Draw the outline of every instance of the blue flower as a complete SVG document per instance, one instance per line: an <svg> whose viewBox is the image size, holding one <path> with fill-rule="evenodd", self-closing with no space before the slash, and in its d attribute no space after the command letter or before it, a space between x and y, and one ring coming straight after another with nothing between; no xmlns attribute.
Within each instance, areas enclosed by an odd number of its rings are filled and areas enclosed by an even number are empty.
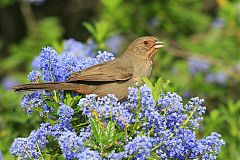
<svg viewBox="0 0 240 160"><path fill-rule="evenodd" d="M215 73L211 73L207 74L205 78L206 80L207 81L211 83L214 83L222 85L225 84L228 78L228 75L224 72L217 72Z"/></svg>
<svg viewBox="0 0 240 160"><path fill-rule="evenodd" d="M15 156L20 158L31 159L38 159L41 154L41 151L38 149L42 149L45 148L47 143L48 143L47 137L49 133L49 129L50 125L49 123L43 123L38 130L35 130L31 132L28 138L19 138L15 139L10 149L11 154Z"/></svg>
<svg viewBox="0 0 240 160"><path fill-rule="evenodd" d="M96 44L93 42L95 41L89 40L87 44L84 44L75 40L71 38L65 41L64 42L64 47L65 51L69 53L73 56L81 60L82 59L84 59L88 57L94 57L94 51L96 48Z"/></svg>
<svg viewBox="0 0 240 160"><path fill-rule="evenodd" d="M98 64L99 63L97 59L95 58L86 58L86 59L80 62L80 69L82 70L87 68Z"/></svg>
<svg viewBox="0 0 240 160"><path fill-rule="evenodd" d="M68 132L63 132L61 136L58 138L58 142L59 144L64 157L67 159L76 159L81 152L85 150L84 146L83 145L83 141L81 137L77 136L75 132L67 131Z"/></svg>
<svg viewBox="0 0 240 160"><path fill-rule="evenodd" d="M96 59L97 57L98 63L102 63L108 61L114 60L115 58L113 54L109 52L103 51L105 52L98 51L97 54Z"/></svg>
<svg viewBox="0 0 240 160"><path fill-rule="evenodd" d="M144 110L145 108L146 107L153 107L155 106L155 102L154 102L151 89L145 85L140 87L141 100L140 102L143 107L144 105Z"/></svg>
<svg viewBox="0 0 240 160"><path fill-rule="evenodd" d="M99 153L99 152L88 149L90 148L85 148L84 151L83 151L77 155L77 158L80 160L102 160L102 158Z"/></svg>
<svg viewBox="0 0 240 160"><path fill-rule="evenodd" d="M3 78L2 82L1 82L3 86L6 90L9 90L14 86L18 84L17 79L16 79L13 77L7 77Z"/></svg>
<svg viewBox="0 0 240 160"><path fill-rule="evenodd" d="M38 5L44 3L46 1L44 0L28 0L29 2L30 3Z"/></svg>
<svg viewBox="0 0 240 160"><path fill-rule="evenodd" d="M197 128L199 128L199 124L198 121L202 121L203 119L202 115L205 113L206 109L207 108L203 106L204 100L197 97L193 98L191 98L189 102L184 106L186 111L187 112L192 116L192 120L191 118L188 124L188 127L190 127L194 129Z"/></svg>
<svg viewBox="0 0 240 160"><path fill-rule="evenodd" d="M49 131L50 125L49 123L43 123L41 124L39 129L35 131L35 130L31 132L28 138L28 142L29 141L34 144L37 144L40 149L41 149L45 148L47 143L48 143L47 136L49 135Z"/></svg>
<svg viewBox="0 0 240 160"><path fill-rule="evenodd" d="M40 56L36 56L38 57L35 57L31 64L32 68L35 70L39 70L40 68L40 63L41 59L40 61Z"/></svg>
<svg viewBox="0 0 240 160"><path fill-rule="evenodd" d="M88 140L88 139L91 134L91 125L88 125L86 128L85 130L85 128L81 128L80 130L80 134L79 135L82 139L84 141Z"/></svg>
<svg viewBox="0 0 240 160"><path fill-rule="evenodd" d="M164 122L163 122L164 124L170 132L174 132L175 128L179 128L183 120L187 119L187 115L183 112L185 111L183 107L182 100L182 98L175 93L168 93L166 94L162 94L161 98L158 101L158 103L157 110L165 114Z"/></svg>
<svg viewBox="0 0 240 160"><path fill-rule="evenodd" d="M220 28L224 27L225 23L223 19L221 18L217 18L213 20L212 24L212 28Z"/></svg>
<svg viewBox="0 0 240 160"><path fill-rule="evenodd" d="M136 108L137 104L138 104L139 94L139 90L137 88L133 87L129 87L128 91L129 91L128 97L128 101L129 101L131 105L130 106L132 109Z"/></svg>
<svg viewBox="0 0 240 160"><path fill-rule="evenodd" d="M151 19L149 23L152 27L156 28L157 27L161 24L160 20L156 17L155 17Z"/></svg>
<svg viewBox="0 0 240 160"><path fill-rule="evenodd" d="M29 153L34 156L39 156L39 152L33 144L38 144L41 149L45 147L48 142L46 136L51 135L58 142L62 151L63 155L66 159L102 159L107 157L111 159L134 158L132 159L145 159L152 156L153 152L156 157L158 156L162 159L183 159L190 158L195 159L201 157L204 159L216 159L217 155L220 151L220 147L225 144L219 135L215 133L203 139L198 140L194 131L199 126L199 122L206 109L203 105L204 100L197 97L190 99L188 103L184 105L180 96L175 93L170 93L162 94L157 103L153 99L151 89L144 85L138 88L134 87L129 88L128 101L120 103L114 95L109 95L102 97L98 97L95 95L88 95L84 98L81 98L79 102L80 110L87 118L94 117L101 121L105 124L111 120L115 122L118 127L119 131L126 129L131 133L118 142L118 151L114 149L107 155L100 155L99 152L90 146L85 146L85 142L90 141L92 125L88 124L87 128L81 128L78 136L70 124L74 111L72 108L64 104L60 105L57 113L59 118L60 122L52 126L45 124L36 131L32 132L25 142L18 142L23 146L28 146ZM11 153L15 156L20 154L20 149ZM26 156L24 151L20 157Z"/></svg>
<svg viewBox="0 0 240 160"><path fill-rule="evenodd" d="M12 144L10 150L10 151L13 156L18 157L22 159L24 158L25 159L38 159L40 155L40 153L37 148L36 144L31 141L28 140L28 138L16 138Z"/></svg>
<svg viewBox="0 0 240 160"><path fill-rule="evenodd" d="M43 101L41 97L41 93L40 91L36 91L36 92L31 93L23 96L21 103L23 110L27 110L28 115L29 114L31 113L33 108L36 108L42 105L43 103Z"/></svg>
<svg viewBox="0 0 240 160"><path fill-rule="evenodd" d="M60 82L65 81L75 72L79 72L80 70L80 63L78 59L72 55L67 52L65 53L64 53L60 56L58 64L58 70L56 71L57 73L57 81Z"/></svg>
<svg viewBox="0 0 240 160"><path fill-rule="evenodd" d="M202 59L197 58L193 57L190 57L188 60L188 64L190 73L193 75L194 75L200 72L205 72L209 69L210 65L208 62Z"/></svg>
<svg viewBox="0 0 240 160"><path fill-rule="evenodd" d="M98 95L90 94L92 95L87 95L86 98L84 98L80 99L79 104L77 105L81 106L81 110L83 113L84 114L88 116L88 117L93 116L95 116L91 113L96 112L97 112L99 117L103 117L108 118L110 117L110 113L112 112L112 109L118 105L116 97L112 95L104 96L105 97L100 97L96 98L97 96Z"/></svg>
<svg viewBox="0 0 240 160"><path fill-rule="evenodd" d="M59 107L58 112L59 113L57 113L60 118L64 118L71 119L71 118L74 113L73 109L70 107L64 104L63 104Z"/></svg>
<svg viewBox="0 0 240 160"><path fill-rule="evenodd" d="M43 74L43 80L46 82L56 82L57 78L56 80L57 75L56 71L58 70L58 58L57 53L53 48L49 47L44 47L46 48L43 48L40 54L40 70L42 70Z"/></svg>
<svg viewBox="0 0 240 160"><path fill-rule="evenodd" d="M121 160L123 158L124 154L124 152L115 153L114 149L108 156L108 159L113 160Z"/></svg>
<svg viewBox="0 0 240 160"><path fill-rule="evenodd" d="M3 160L2 152L0 150L0 160Z"/></svg>
<svg viewBox="0 0 240 160"><path fill-rule="evenodd" d="M125 146L124 153L125 158L134 156L135 159L143 160L148 158L146 157L150 157L151 153L151 149L153 148L153 139L145 136L138 136L135 138Z"/></svg>
<svg viewBox="0 0 240 160"><path fill-rule="evenodd" d="M65 126L64 128L64 126L57 123L57 124L54 125L49 128L49 132L50 130L49 134L56 140L64 133L67 131L69 131L68 128L67 130Z"/></svg>
<svg viewBox="0 0 240 160"><path fill-rule="evenodd" d="M114 54L112 54L108 52L104 52L98 51L97 53L99 54L95 57L97 58L89 58L89 57L84 60L80 62L80 68L81 70L85 69L94 65L100 64L104 62L113 60L115 59L113 55Z"/></svg>
<svg viewBox="0 0 240 160"><path fill-rule="evenodd" d="M102 118L102 119L104 122L110 118L112 118L113 121L116 121L119 126L124 128L126 125L132 122L132 116L129 109L127 108L127 104L123 103L121 104L117 102L117 98L113 95L109 94L108 96L100 97L96 98L97 96L93 94L89 95L87 95L86 98L81 98L78 105L82 108L80 108L83 114L89 117L94 116L96 116L96 112L98 117Z"/></svg>
<svg viewBox="0 0 240 160"><path fill-rule="evenodd" d="M41 73L37 70L33 70L33 71L29 73L28 78L29 81L34 82L39 82L41 75Z"/></svg>
<svg viewBox="0 0 240 160"><path fill-rule="evenodd" d="M66 129L71 130L71 126L70 122L74 113L74 110L70 107L64 104L63 104L58 108L58 112L57 113L59 117L60 123L59 125Z"/></svg>
<svg viewBox="0 0 240 160"><path fill-rule="evenodd" d="M207 137L197 141L196 145L192 148L192 152L190 157L199 157L200 154L204 160L210 159L212 160L217 158L218 154L221 150L221 146L225 145L225 141L218 139L222 136L214 132L209 136Z"/></svg>
<svg viewBox="0 0 240 160"><path fill-rule="evenodd" d="M116 35L115 35L111 37L105 42L107 47L108 49L109 47L109 51L113 53L115 54L113 55L117 55L119 53L124 41L124 37L122 35L118 34Z"/></svg>
<svg viewBox="0 0 240 160"><path fill-rule="evenodd" d="M190 130L186 129L180 129L174 136L170 137L172 136L167 137L162 145L162 146L159 147L156 152L160 157L165 156L170 158L171 159L185 159L188 154L189 156L192 152L192 148L195 147L196 142L196 138L195 133ZM163 150L165 154L163 156L162 153ZM194 157L192 158L196 158L198 157Z"/></svg>

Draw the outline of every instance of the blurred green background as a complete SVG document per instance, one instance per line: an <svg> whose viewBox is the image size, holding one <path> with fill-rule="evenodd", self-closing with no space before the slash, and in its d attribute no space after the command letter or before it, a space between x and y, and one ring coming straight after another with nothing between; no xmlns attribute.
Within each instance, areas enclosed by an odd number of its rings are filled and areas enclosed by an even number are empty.
<svg viewBox="0 0 240 160"><path fill-rule="evenodd" d="M14 93L10 88L14 85L20 83L27 83L27 75L32 69L32 62L44 46L52 46L59 52L63 51L64 40L72 38L85 44L91 40L96 44L96 50L106 50L119 56L131 41L138 37L148 35L156 36L167 45L155 57L151 81L154 82L159 76L171 81L169 90L176 92L187 100L191 97L198 96L205 99L205 103L208 111L198 134L199 137L208 135L213 131L219 132L227 143L217 159L240 160L240 0L130 0L52 0L0 0L0 119L0 149L5 159L12 159L8 150L14 138L27 136L31 130L37 128L41 120L39 116L33 113L29 116L22 110L20 102L24 93Z"/></svg>

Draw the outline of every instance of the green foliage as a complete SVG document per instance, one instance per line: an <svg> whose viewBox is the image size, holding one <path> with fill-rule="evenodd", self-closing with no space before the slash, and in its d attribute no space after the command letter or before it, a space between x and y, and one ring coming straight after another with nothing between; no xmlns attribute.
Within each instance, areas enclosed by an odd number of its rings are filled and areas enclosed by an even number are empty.
<svg viewBox="0 0 240 160"><path fill-rule="evenodd" d="M115 126L117 124L113 123L115 122L109 121L105 129L104 124L103 126L102 122L98 121L92 117L90 117L90 122L92 129L93 136L89 141L87 144L87 146L92 146L90 147L94 148L102 153L106 152L106 148L107 149L111 147L121 138L122 138L125 133L123 132L117 132L117 130Z"/></svg>
<svg viewBox="0 0 240 160"><path fill-rule="evenodd" d="M102 49L106 48L105 45L105 40L113 34L115 34L108 31L112 30L112 28L110 24L106 23L103 21L99 21L97 22L93 24L92 24L85 22L83 24L86 28L91 34L95 41L98 45L99 50L100 49Z"/></svg>
<svg viewBox="0 0 240 160"><path fill-rule="evenodd" d="M203 4L201 1L183 1L179 2L171 0L172 1L155 1L148 3L142 0L135 1L123 2L123 0L112 0L111 2L104 0L101 1L103 7L100 17L100 19L105 21L115 26L115 28L120 28L122 32L133 34L146 34L146 32L152 32L153 28L149 24L151 20L155 19L160 22L157 26L158 29L163 31L167 34L177 35L188 34L195 32L202 31L206 28L208 24L210 19L207 15L200 12ZM192 6L190 10L188 6Z"/></svg>
<svg viewBox="0 0 240 160"><path fill-rule="evenodd" d="M64 103L69 106L72 107L77 104L77 103L81 97L80 95L78 96L76 96L72 97L70 93L67 93L66 96L65 100L64 98Z"/></svg>
<svg viewBox="0 0 240 160"><path fill-rule="evenodd" d="M26 68L40 51L43 46L49 45L56 41L60 40L59 39L62 35L62 29L59 24L56 18L51 18L49 17L38 21L37 30L35 34L33 35L29 35L25 38L24 38L20 44L15 44L10 47L10 55L6 58L0 60L0 68L2 68L0 72L0 74L14 70L18 67L22 68L22 67Z"/></svg>
<svg viewBox="0 0 240 160"><path fill-rule="evenodd" d="M145 77L142 78L142 79L145 84L152 89L153 100L154 99L156 101L160 98L161 94L162 93L163 93L169 84L170 82L170 80L163 81L165 80L161 77L157 80L157 82L153 85L149 79Z"/></svg>
<svg viewBox="0 0 240 160"><path fill-rule="evenodd" d="M10 5L14 3L16 1L14 0L1 0L0 3L0 7L2 7Z"/></svg>
<svg viewBox="0 0 240 160"><path fill-rule="evenodd" d="M106 0L101 0L101 3L103 7L103 9L101 10L99 19L105 23L109 25L111 25L112 29L116 31L122 31L129 30L133 24L131 23L129 15L132 15L134 12L134 10L132 10L132 7L130 3L127 7L126 3L122 0L114 0L110 1Z"/></svg>

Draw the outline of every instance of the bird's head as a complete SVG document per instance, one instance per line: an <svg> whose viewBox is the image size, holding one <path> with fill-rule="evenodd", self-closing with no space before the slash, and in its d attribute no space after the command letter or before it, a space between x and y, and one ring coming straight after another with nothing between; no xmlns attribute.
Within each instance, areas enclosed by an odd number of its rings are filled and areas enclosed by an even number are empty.
<svg viewBox="0 0 240 160"><path fill-rule="evenodd" d="M138 38L132 42L129 46L127 50L128 50L128 54L133 54L139 57L146 58L150 60L152 60L155 54L158 50L164 46L163 42L159 41L157 38L149 36L144 36L146 37L142 37Z"/></svg>

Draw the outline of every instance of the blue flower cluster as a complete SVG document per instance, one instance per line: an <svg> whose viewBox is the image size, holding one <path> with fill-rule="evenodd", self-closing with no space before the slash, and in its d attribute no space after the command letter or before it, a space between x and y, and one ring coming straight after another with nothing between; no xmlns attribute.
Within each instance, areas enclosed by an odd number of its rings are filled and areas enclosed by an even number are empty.
<svg viewBox="0 0 240 160"><path fill-rule="evenodd" d="M2 85L5 90L11 90L13 86L17 85L18 83L17 79L13 77L7 77L9 76L5 77L4 77L1 82Z"/></svg>
<svg viewBox="0 0 240 160"><path fill-rule="evenodd" d="M211 66L208 62L202 59L193 57L190 57L188 60L188 66L190 74L194 76L195 75L198 73L202 73L205 77L205 80L210 83L216 84L223 85L227 82L228 78L228 76L225 72L221 71L217 72L218 73L213 73L209 71Z"/></svg>
<svg viewBox="0 0 240 160"><path fill-rule="evenodd" d="M52 154L63 157L66 159L94 159L98 160L103 159L146 159L150 158L161 159L215 159L220 151L220 147L224 145L224 141L220 139L220 135L216 133L202 139L197 139L195 130L199 128L199 124L206 109L203 104L205 100L198 98L191 98L188 103L183 104L182 97L174 93L162 93L160 97L156 102L153 98L152 91L147 85L140 86L136 85L129 88L128 100L120 103L115 96L110 94L103 97L97 97L97 95L87 95L76 102L74 101L77 95L61 92L46 91L42 92L38 91L32 93L24 96L22 102L22 106L29 114L36 108L41 108L46 116L44 116L44 120L39 129L32 131L28 138L16 138L13 143L10 149L11 154L20 159L41 159L51 150ZM43 49L40 54L39 59L39 65L32 71L28 77L30 81L35 82L41 81L46 82L57 82L66 80L73 72L79 71L90 66L114 59L113 54L106 52L99 52L95 59L89 57L84 59L80 56L75 55L76 52L71 47L66 45L67 52L58 55L54 49L49 47ZM109 136L108 141L103 140L105 135ZM55 152L51 147L58 147ZM73 45L80 47L72 40ZM90 120L95 119L94 123ZM116 135L120 137L113 137Z"/></svg>
<svg viewBox="0 0 240 160"><path fill-rule="evenodd" d="M23 110L26 110L29 115L31 113L33 108L36 108L42 105L43 104L43 100L41 98L41 93L40 91L36 91L34 92L23 96L21 103Z"/></svg>
<svg viewBox="0 0 240 160"><path fill-rule="evenodd" d="M90 136L90 129L86 130L82 129L78 137L76 133L72 128L70 122L74 113L72 108L63 104L59 107L58 112L58 122L51 126L50 123L43 123L38 130L35 130L30 133L29 137L25 138L16 138L11 146L10 151L13 156L26 159L38 159L43 155L41 152L42 149L46 148L46 144L49 142L47 137L53 137L58 143L62 152L62 155L67 159L82 159L78 157L86 157L93 156L98 157L99 155L97 151L92 151L88 148L83 145L84 141Z"/></svg>
<svg viewBox="0 0 240 160"><path fill-rule="evenodd" d="M47 138L48 132L47 128L49 128L49 123L41 124L41 125L39 129L35 131L35 130L31 132L29 137L25 138L16 138L13 143L10 149L11 154L16 157L18 157L22 159L37 159L42 155L41 153L41 149L45 148L48 141Z"/></svg>
<svg viewBox="0 0 240 160"><path fill-rule="evenodd" d="M27 0L29 3L34 4L41 4L45 2L47 0Z"/></svg>
<svg viewBox="0 0 240 160"><path fill-rule="evenodd" d="M122 45L124 41L124 37L120 34L117 34L111 37L105 42L107 47L109 50L109 51L115 55L117 55L121 49Z"/></svg>
<svg viewBox="0 0 240 160"><path fill-rule="evenodd" d="M71 38L65 41L64 42L64 49L67 53L68 52L76 57L81 58L79 59L90 57L94 57L94 50L95 50L97 46L93 40L92 39L88 40L86 44L79 42Z"/></svg>
<svg viewBox="0 0 240 160"><path fill-rule="evenodd" d="M223 19L219 17L219 18L214 19L212 23L211 27L216 29L223 28L226 24L227 23L223 20L225 19Z"/></svg>
<svg viewBox="0 0 240 160"><path fill-rule="evenodd" d="M152 150L150 150L154 147L153 144L154 139L150 137L144 136L138 136L136 137L126 145L124 150L124 154L123 156L127 158L127 157L131 157L131 155L134 155L134 158L141 159L147 159L147 157L151 157Z"/></svg>
<svg viewBox="0 0 240 160"><path fill-rule="evenodd" d="M1 150L0 151L0 160L4 159L3 158Z"/></svg>
<svg viewBox="0 0 240 160"><path fill-rule="evenodd" d="M194 75L199 72L207 72L210 66L211 65L207 62L203 60L198 58L190 57L188 60L188 64L190 73L193 75Z"/></svg>
<svg viewBox="0 0 240 160"><path fill-rule="evenodd" d="M195 134L194 130L199 128L199 121L203 120L202 116L206 109L203 105L203 99L193 98L185 105L182 104L182 98L175 93L171 93L163 94L156 104L153 99L151 89L146 86L142 86L139 88L133 87L129 89L129 96L127 101L119 104L114 96L110 95L100 98L96 98L96 95L89 95L80 100L79 104L83 113L90 117L101 118L103 122L107 122L110 118L118 124L122 129L126 130L135 124L138 126L134 131L133 137L131 137L125 143L124 151L117 153L115 151L108 156L117 159L130 157L134 155L135 158L144 159L151 156L152 152L163 159L171 158L172 159L186 159L187 157L191 158L208 157L202 159L207 159L212 156L216 158L220 148L225 143L220 138L218 134L214 134L201 140L197 140ZM215 140L210 143L204 143L209 139ZM208 153L206 148L211 148ZM213 142L215 145L210 144Z"/></svg>
<svg viewBox="0 0 240 160"><path fill-rule="evenodd" d="M74 114L74 110L68 106L64 104L62 104L58 109L58 113L57 113L59 117L60 123L59 125L63 127L61 128L65 128L65 130L71 130L71 126L70 122L72 118L72 117Z"/></svg>
<svg viewBox="0 0 240 160"><path fill-rule="evenodd" d="M205 78L206 80L207 81L211 83L214 83L222 85L225 84L228 78L228 75L224 72L220 71L215 73L209 74L207 74Z"/></svg>

